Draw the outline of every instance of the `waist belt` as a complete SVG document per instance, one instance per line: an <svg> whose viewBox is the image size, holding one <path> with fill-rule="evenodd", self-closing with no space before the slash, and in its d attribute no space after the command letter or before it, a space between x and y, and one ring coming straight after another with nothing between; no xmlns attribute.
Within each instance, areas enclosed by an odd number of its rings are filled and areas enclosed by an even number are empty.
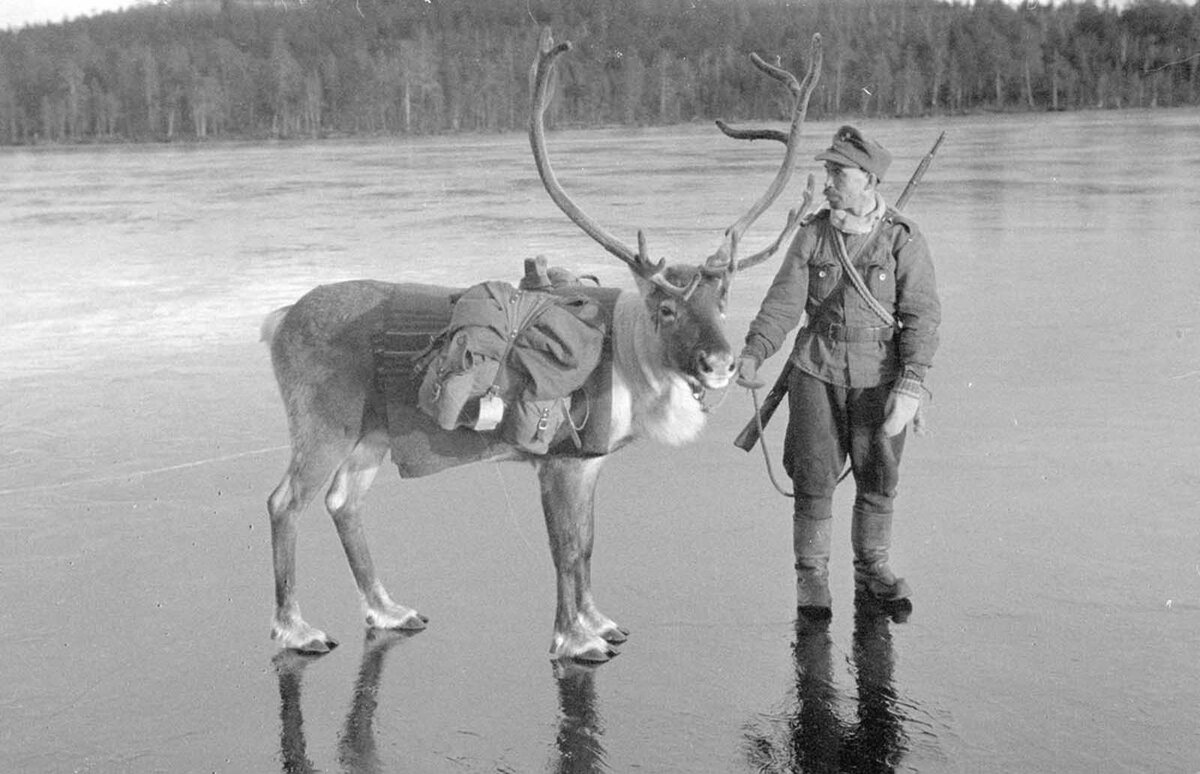
<svg viewBox="0 0 1200 774"><path fill-rule="evenodd" d="M813 331L828 338L838 341L850 342L889 341L893 339L896 330L891 326L859 327L847 326L843 324L834 322L814 322L811 327Z"/></svg>

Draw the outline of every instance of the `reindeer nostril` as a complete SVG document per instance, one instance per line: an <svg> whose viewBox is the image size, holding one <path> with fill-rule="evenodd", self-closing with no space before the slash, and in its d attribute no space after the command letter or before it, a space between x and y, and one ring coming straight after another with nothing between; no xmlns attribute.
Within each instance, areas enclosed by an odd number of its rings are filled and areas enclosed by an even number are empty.
<svg viewBox="0 0 1200 774"><path fill-rule="evenodd" d="M698 374L707 375L722 375L727 376L733 374L736 370L736 360L729 355L711 355L704 350L696 352L695 363Z"/></svg>

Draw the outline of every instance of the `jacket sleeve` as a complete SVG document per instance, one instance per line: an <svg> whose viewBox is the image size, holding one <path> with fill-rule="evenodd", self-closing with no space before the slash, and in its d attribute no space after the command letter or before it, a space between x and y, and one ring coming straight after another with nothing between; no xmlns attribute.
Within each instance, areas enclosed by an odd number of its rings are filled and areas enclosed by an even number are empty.
<svg viewBox="0 0 1200 774"><path fill-rule="evenodd" d="M906 376L910 375L919 380L924 378L925 371L930 367L939 342L938 330L941 319L941 310L931 255L925 238L914 225L907 229L898 229L895 253L897 262L896 275L897 286L896 315L903 325L899 335L899 351L900 363Z"/></svg>
<svg viewBox="0 0 1200 774"><path fill-rule="evenodd" d="M801 321L806 306L808 291L808 255L812 252L809 248L815 229L805 226L793 240L746 336L742 356L754 357L760 363L780 349L789 334Z"/></svg>

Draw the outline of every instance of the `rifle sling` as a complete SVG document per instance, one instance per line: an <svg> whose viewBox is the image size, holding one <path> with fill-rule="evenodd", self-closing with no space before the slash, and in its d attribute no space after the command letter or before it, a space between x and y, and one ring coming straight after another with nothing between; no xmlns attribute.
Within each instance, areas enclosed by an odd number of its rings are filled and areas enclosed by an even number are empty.
<svg viewBox="0 0 1200 774"><path fill-rule="evenodd" d="M831 225L827 226L833 233L833 240L837 256L845 274L855 291L861 296L873 313L889 326L895 328L901 328L903 324L883 306L870 291L861 275L855 267L853 263L875 239L880 232L884 218L881 218L875 225L870 233L857 248L853 257L849 256L845 242L841 232Z"/></svg>

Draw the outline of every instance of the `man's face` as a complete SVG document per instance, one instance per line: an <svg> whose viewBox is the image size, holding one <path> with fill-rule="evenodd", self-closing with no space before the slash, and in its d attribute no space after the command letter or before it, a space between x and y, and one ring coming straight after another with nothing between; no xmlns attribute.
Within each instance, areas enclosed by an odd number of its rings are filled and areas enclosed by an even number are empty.
<svg viewBox="0 0 1200 774"><path fill-rule="evenodd" d="M824 194L832 209L858 210L864 207L870 207L874 205L873 180L867 172L855 166L845 166L826 160L825 165L826 176Z"/></svg>

